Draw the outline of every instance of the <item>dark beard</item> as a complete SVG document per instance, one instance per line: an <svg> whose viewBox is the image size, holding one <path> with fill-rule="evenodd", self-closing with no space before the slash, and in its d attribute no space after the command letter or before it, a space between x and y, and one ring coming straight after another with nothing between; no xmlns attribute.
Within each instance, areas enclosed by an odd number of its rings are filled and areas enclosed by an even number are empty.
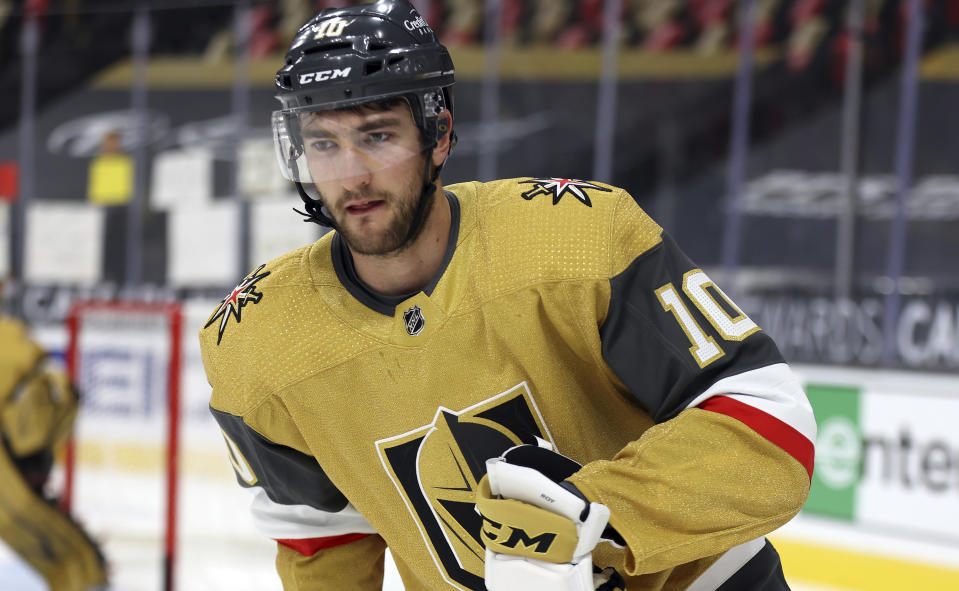
<svg viewBox="0 0 959 591"><path fill-rule="evenodd" d="M395 255L400 253L416 240L423 228L425 218L432 206L435 196L433 190L423 195L423 179L421 174L413 185L404 187L402 193L398 195L399 199L387 199L391 196L383 192L371 191L347 192L342 197L343 202L358 198L382 200L394 209L395 217L393 221L380 238L374 242L368 239L360 232L354 232L337 223L337 230L351 251L356 254L375 256Z"/></svg>

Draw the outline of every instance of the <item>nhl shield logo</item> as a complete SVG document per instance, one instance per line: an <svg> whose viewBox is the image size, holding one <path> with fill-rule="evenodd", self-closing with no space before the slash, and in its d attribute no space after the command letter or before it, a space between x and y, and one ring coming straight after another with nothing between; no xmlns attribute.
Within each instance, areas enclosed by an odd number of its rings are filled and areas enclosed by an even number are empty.
<svg viewBox="0 0 959 591"><path fill-rule="evenodd" d="M407 333L412 336L420 334L425 326L425 320L421 309L418 305L414 305L403 314Z"/></svg>

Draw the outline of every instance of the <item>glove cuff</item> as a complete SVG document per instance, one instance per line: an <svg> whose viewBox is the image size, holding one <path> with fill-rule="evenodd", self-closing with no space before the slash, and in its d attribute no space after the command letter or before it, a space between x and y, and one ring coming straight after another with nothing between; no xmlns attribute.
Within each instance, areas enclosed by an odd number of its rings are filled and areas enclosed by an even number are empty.
<svg viewBox="0 0 959 591"><path fill-rule="evenodd" d="M592 557L588 555L579 562L574 564L569 563L557 564L525 558L494 553L487 548L485 556L485 584L487 589L498 591L528 591L532 589L548 589L552 591L595 591Z"/></svg>
<svg viewBox="0 0 959 591"><path fill-rule="evenodd" d="M620 549L625 548L626 544L624 539L612 525L607 524L602 533L600 539L607 542ZM583 500L586 505L583 512L580 517L581 520L585 521L592 502L572 483L564 480L558 484L561 487Z"/></svg>

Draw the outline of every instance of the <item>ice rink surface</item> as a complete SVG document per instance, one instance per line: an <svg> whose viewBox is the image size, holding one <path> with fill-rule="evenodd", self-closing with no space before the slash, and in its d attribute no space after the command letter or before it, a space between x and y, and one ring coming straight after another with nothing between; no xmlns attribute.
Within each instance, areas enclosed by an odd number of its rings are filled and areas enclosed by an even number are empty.
<svg viewBox="0 0 959 591"><path fill-rule="evenodd" d="M257 559L253 565L245 561L235 564L225 576L225 580L234 579L239 586L235 587L218 586L213 587L194 586L193 582L185 582L177 591L205 591L209 589L235 589L239 591L244 589L268 591L282 591L279 583L268 560ZM16 559L7 547L0 542L0 579L3 583L3 591L49 591L41 578ZM383 591L403 591L403 586L395 569L388 561ZM815 585L792 584L793 591L841 591L841 588ZM112 591L132 591L138 587L124 587L117 584ZM194 581L204 580L213 572L199 574ZM270 548L265 548L264 555L270 555Z"/></svg>
<svg viewBox="0 0 959 591"><path fill-rule="evenodd" d="M187 425L181 475L178 528L176 591L283 591L274 569L275 543L261 536L254 528L248 509L250 493L238 486L217 429L205 417ZM870 531L832 520L801 515L770 536L782 556L787 579L794 591L901 591L909 589L952 591L959 589L959 549L942 541L908 538L891 531ZM118 464L101 459L97 462L115 466L109 469L88 465L76 476L75 515L101 544L110 562L112 591L161 591L160 565L162 558L163 482L156 471L142 469L153 461L143 455L157 451L132 449L141 456ZM0 591L44 591L46 586L5 548L0 546ZM403 587L393 565L388 562L384 590L401 591ZM101 424L97 429L101 441L111 433ZM112 435L130 435L123 428ZM903 580L923 583L903 585Z"/></svg>
<svg viewBox="0 0 959 591"><path fill-rule="evenodd" d="M821 520L801 516L770 536L779 547L791 588L795 591L900 591L907 588L925 591L953 591L959 588L959 549L932 542L919 540L907 541L885 534L869 533ZM184 554L177 579L177 591L283 591L273 568L274 544L256 534L246 515L241 513L231 517L232 526L226 528L213 513L204 525L212 530L203 540L196 540L180 550ZM152 591L160 588L156 555L156 542L131 535L126 539L106 539L105 545L113 563L114 578L112 591ZM15 557L7 547L0 542L0 588L4 591L48 591L42 580ZM934 569L934 578L919 586L902 587L898 575L884 576L883 570L910 577L918 569L921 576ZM403 586L388 556L383 591L403 591ZM223 507L242 507L245 494L237 487L238 496L224 489L216 495ZM869 568L873 565L876 572L832 572L835 566L829 563L829 555L844 563L846 569ZM808 564L796 570L796 562L801 552L803 561L813 561L822 566L814 572ZM186 511L195 517L203 512Z"/></svg>

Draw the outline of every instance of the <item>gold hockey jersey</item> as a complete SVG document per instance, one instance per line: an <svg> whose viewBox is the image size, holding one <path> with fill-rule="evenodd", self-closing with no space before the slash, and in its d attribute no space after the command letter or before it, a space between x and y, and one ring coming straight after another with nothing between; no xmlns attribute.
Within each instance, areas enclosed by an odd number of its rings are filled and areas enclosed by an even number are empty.
<svg viewBox="0 0 959 591"><path fill-rule="evenodd" d="M45 365L47 353L30 338L26 325L13 318L0 316L0 430L5 446L5 451L15 458L22 458L49 451L67 439L77 410L76 394L65 373L51 369Z"/></svg>
<svg viewBox="0 0 959 591"><path fill-rule="evenodd" d="M675 244L626 192L606 185L566 179L521 179L451 185L446 192L453 215L447 259L432 283L419 293L391 300L372 293L356 279L348 251L335 233L257 268L225 298L200 334L204 363L213 390L211 408L224 433L239 483L253 491L252 513L261 531L279 542L277 568L287 590L379 589L384 549L388 544L407 589L484 590L480 517L473 508L474 489L485 471L485 460L514 445L544 440L585 467L569 479L589 498L611 508L611 523L627 542L623 551L602 543L594 553L594 563L627 572L628 589L716 589L766 547L762 536L788 521L800 508L808 493L815 425L804 393L771 340Z"/></svg>
<svg viewBox="0 0 959 591"><path fill-rule="evenodd" d="M68 437L77 409L77 396L64 373L45 366L46 352L30 338L27 327L17 319L0 316L0 450L0 537L18 556L41 576L51 591L81 591L104 585L106 581L105 565L97 547L76 523L43 495L43 488L52 465L55 449Z"/></svg>

